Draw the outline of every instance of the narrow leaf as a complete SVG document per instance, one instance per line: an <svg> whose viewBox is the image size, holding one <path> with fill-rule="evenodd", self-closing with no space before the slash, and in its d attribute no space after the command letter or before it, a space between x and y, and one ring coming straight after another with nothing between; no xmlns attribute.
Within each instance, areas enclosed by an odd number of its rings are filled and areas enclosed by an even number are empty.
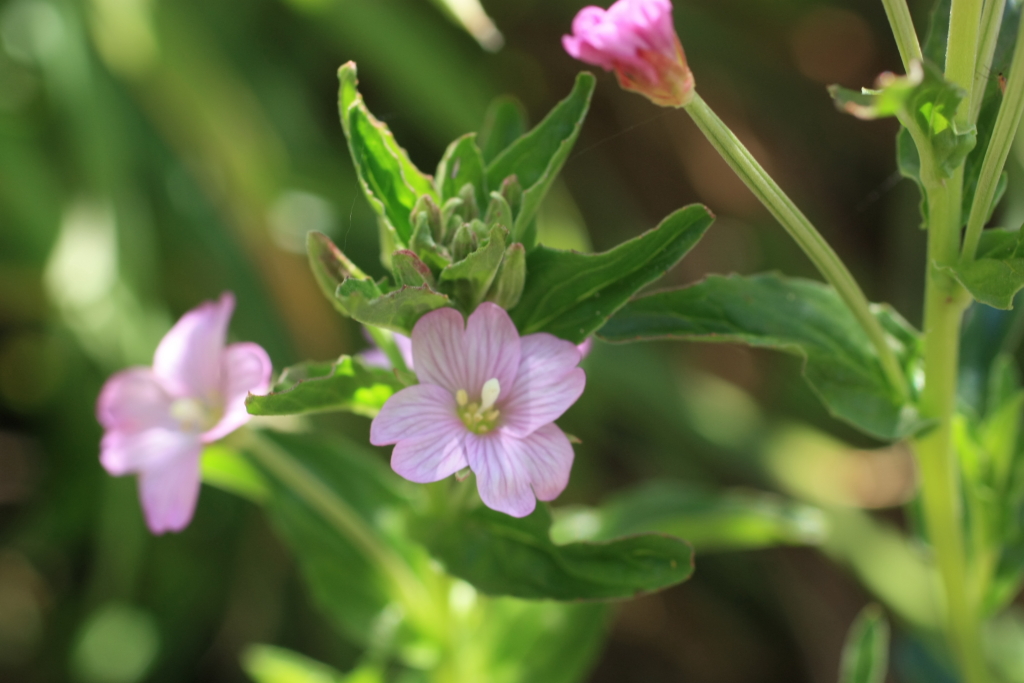
<svg viewBox="0 0 1024 683"><path fill-rule="evenodd" d="M641 288L659 278L693 248L713 222L713 216L705 206L691 205L670 215L656 228L601 254L585 254L539 247L527 256L528 277L520 302L510 313L522 334L545 331L578 344L598 329Z"/></svg>
<svg viewBox="0 0 1024 683"><path fill-rule="evenodd" d="M438 193L443 201L457 196L467 183L474 188L478 207L486 207L489 200L489 193L482 154L476 142L476 133L469 133L453 141L447 149L438 166L435 181Z"/></svg>
<svg viewBox="0 0 1024 683"><path fill-rule="evenodd" d="M306 362L286 369L268 394L264 396L251 395L245 400L248 413L255 415L293 415L332 411L347 411L373 418L388 398L403 387L391 371L365 366L359 359L348 356L343 356L333 363Z"/></svg>
<svg viewBox="0 0 1024 683"><path fill-rule="evenodd" d="M527 121L525 109L518 100L510 96L499 96L491 102L486 112L483 125L478 136L478 140L485 162L489 163L525 133L527 129Z"/></svg>
<svg viewBox="0 0 1024 683"><path fill-rule="evenodd" d="M771 273L752 276L713 276L693 286L640 297L623 308L600 330L600 336L610 341L621 342L667 338L692 341L740 343L756 347L770 348L804 357L804 377L833 415L880 439L895 440L926 427L913 405L901 404L894 399L870 340L834 290L820 283ZM877 306L874 310L906 368L914 367L920 360L919 336L898 314L884 306Z"/></svg>
<svg viewBox="0 0 1024 683"><path fill-rule="evenodd" d="M662 589L686 580L693 573L692 550L684 541L661 535L641 535L609 542L556 545L549 538L551 518L546 505L541 504L531 516L519 519L482 507L462 512L455 518L424 519L415 533L448 572L467 581L484 593L534 599L585 600L625 598Z"/></svg>
<svg viewBox="0 0 1024 683"><path fill-rule="evenodd" d="M522 205L518 211L514 233L521 232L533 219L544 196L568 157L582 127L595 85L595 79L591 74L584 72L578 75L573 89L569 96L563 100L533 129L499 154L487 167L487 185L492 188L500 188L504 180L515 174L523 189Z"/></svg>
<svg viewBox="0 0 1024 683"><path fill-rule="evenodd" d="M888 671L889 625L879 605L871 604L864 608L854 622L847 636L843 651L839 677L839 683L884 683Z"/></svg>

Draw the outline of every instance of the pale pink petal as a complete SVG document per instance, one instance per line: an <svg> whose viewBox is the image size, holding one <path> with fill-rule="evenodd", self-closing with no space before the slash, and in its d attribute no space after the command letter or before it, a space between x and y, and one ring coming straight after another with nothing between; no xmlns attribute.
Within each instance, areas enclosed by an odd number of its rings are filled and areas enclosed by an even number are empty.
<svg viewBox="0 0 1024 683"><path fill-rule="evenodd" d="M405 479L418 483L428 483L441 480L467 467L468 463L463 444L468 432L460 422L456 424L448 423L445 430L422 436L401 440L394 447L391 460L392 469Z"/></svg>
<svg viewBox="0 0 1024 683"><path fill-rule="evenodd" d="M538 429L529 436L519 442L522 449L523 464L528 472L533 491L539 500L550 501L558 497L564 490L568 483L574 456L573 448L565 434L555 424L548 424Z"/></svg>
<svg viewBox="0 0 1024 683"><path fill-rule="evenodd" d="M170 427L174 425L170 415L171 398L160 384L150 368L137 367L122 371L110 377L104 385L97 401L97 419L106 430L115 430L125 432L136 432L158 426Z"/></svg>
<svg viewBox="0 0 1024 683"><path fill-rule="evenodd" d="M136 473L163 466L164 463L177 459L200 448L201 444L199 435L163 427L156 427L139 432L108 431L101 440L100 462L110 475L119 476L130 473Z"/></svg>
<svg viewBox="0 0 1024 683"><path fill-rule="evenodd" d="M577 349L578 349L581 355L581 359L585 358L589 355L592 350L593 346L593 338L587 338L581 343L577 345Z"/></svg>
<svg viewBox="0 0 1024 683"><path fill-rule="evenodd" d="M536 505L535 496L531 487L530 474L526 466L521 440L504 435L500 431L482 435L467 433L465 445L468 462L477 479L478 490L483 502L492 509L517 517L524 517L532 513Z"/></svg>
<svg viewBox="0 0 1024 683"><path fill-rule="evenodd" d="M514 436L524 437L561 416L582 395L586 380L584 371L577 366L581 359L581 353L575 345L546 333L538 333L521 338L522 355L515 384L506 397L500 398L498 404L502 417L502 430Z"/></svg>
<svg viewBox="0 0 1024 683"><path fill-rule="evenodd" d="M445 433L453 429L466 429L459 418L455 399L448 390L432 384L418 384L401 390L387 400L371 424L370 441L373 445L380 446L394 444L406 439L429 436Z"/></svg>
<svg viewBox="0 0 1024 683"><path fill-rule="evenodd" d="M272 367L269 356L260 345L250 342L231 344L224 351L222 355L221 376L222 386L220 393L224 400L224 411L221 419L216 426L203 435L203 442L209 443L224 437L248 422L250 418L245 406L245 399L249 393L264 394L268 391Z"/></svg>
<svg viewBox="0 0 1024 683"><path fill-rule="evenodd" d="M427 314L418 321L412 333L413 355L417 375L421 382L445 387L453 394L462 389L467 391L471 400L478 400L483 384L491 379L498 379L501 387L511 386L519 363L519 335L507 312L495 304L486 301L476 309L464 326L461 314L453 309L438 309Z"/></svg>
<svg viewBox="0 0 1024 683"><path fill-rule="evenodd" d="M221 385L220 367L228 326L235 304L234 296L226 291L217 302L206 302L186 313L162 339L154 356L153 371L174 396L186 396L203 399L213 398Z"/></svg>
<svg viewBox="0 0 1024 683"><path fill-rule="evenodd" d="M152 533L178 532L185 528L191 520L195 509L201 483L200 464L201 448L197 445L193 451L164 463L159 467L146 470L140 474L138 481L140 499L148 527Z"/></svg>
<svg viewBox="0 0 1024 683"><path fill-rule="evenodd" d="M379 348L375 346L356 355L366 365L372 367L378 367L389 370L393 368L393 364L384 352ZM412 342L410 338L400 334L396 333L393 336L395 344L405 363L407 368L411 370L414 369L412 357ZM366 333L364 327L364 336L373 344L372 337Z"/></svg>

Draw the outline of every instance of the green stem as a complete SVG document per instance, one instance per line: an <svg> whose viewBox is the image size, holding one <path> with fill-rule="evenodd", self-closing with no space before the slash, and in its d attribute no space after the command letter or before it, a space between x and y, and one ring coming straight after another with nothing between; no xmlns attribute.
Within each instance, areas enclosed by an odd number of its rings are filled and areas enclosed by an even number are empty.
<svg viewBox="0 0 1024 683"><path fill-rule="evenodd" d="M906 0L883 0L883 4L891 26L904 66L905 72L909 74L911 61L923 61L922 52L919 41Z"/></svg>
<svg viewBox="0 0 1024 683"><path fill-rule="evenodd" d="M910 394L906 378L895 353L888 343L886 335L877 318L872 314L868 300L845 265L817 230L732 132L695 91L692 101L684 107L707 138L739 177L788 232L827 280L837 291L854 315L876 350L884 373L893 389L902 401L908 401Z"/></svg>
<svg viewBox="0 0 1024 683"><path fill-rule="evenodd" d="M991 67L997 44L1005 9L1006 0L986 0L981 20L981 35L973 86L972 93L970 122L976 121L980 111L984 97L987 83L991 75Z"/></svg>
<svg viewBox="0 0 1024 683"><path fill-rule="evenodd" d="M304 466L276 444L251 430L238 433L242 447L264 467L376 564L390 581L408 611L410 617L422 626L432 628L434 607L432 598L422 582L403 559L389 547L382 543L355 510Z"/></svg>
<svg viewBox="0 0 1024 683"><path fill-rule="evenodd" d="M947 80L966 89L967 96L959 108L954 120L958 130L966 131L970 126L972 93L974 89L975 71L978 55L982 9L982 0L952 0L946 58L945 75Z"/></svg>
<svg viewBox="0 0 1024 683"><path fill-rule="evenodd" d="M967 262L974 260L984 225L989 217L999 180L1024 111L1024 47L1024 22L1020 22L1017 40L1004 98L999 110L990 142L986 151L969 217L963 246L962 259Z"/></svg>

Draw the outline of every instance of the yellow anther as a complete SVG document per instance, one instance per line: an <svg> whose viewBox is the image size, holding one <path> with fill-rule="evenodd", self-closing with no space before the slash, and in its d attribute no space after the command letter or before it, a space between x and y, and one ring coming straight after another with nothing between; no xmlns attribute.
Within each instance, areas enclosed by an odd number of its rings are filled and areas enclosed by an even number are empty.
<svg viewBox="0 0 1024 683"><path fill-rule="evenodd" d="M456 399L458 406L463 407L468 403L468 395L466 389L459 389L456 394Z"/></svg>
<svg viewBox="0 0 1024 683"><path fill-rule="evenodd" d="M499 415L499 410L493 409L483 414L483 419L489 422L496 420Z"/></svg>

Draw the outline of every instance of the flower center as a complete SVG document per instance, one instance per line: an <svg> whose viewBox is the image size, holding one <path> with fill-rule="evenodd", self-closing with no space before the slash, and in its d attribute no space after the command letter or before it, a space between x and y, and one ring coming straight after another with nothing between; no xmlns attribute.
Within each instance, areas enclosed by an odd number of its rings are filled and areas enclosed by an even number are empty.
<svg viewBox="0 0 1024 683"><path fill-rule="evenodd" d="M485 382L481 391L481 397L479 402L469 402L468 392L464 389L456 391L456 398L459 416L470 431L479 434L485 434L494 429L500 416L500 411L493 407L500 394L500 385L498 379L493 378Z"/></svg>
<svg viewBox="0 0 1024 683"><path fill-rule="evenodd" d="M212 428L219 420L219 416L206 403L194 398L181 398L172 402L170 409L171 416L176 420L183 431L190 432L205 432Z"/></svg>

